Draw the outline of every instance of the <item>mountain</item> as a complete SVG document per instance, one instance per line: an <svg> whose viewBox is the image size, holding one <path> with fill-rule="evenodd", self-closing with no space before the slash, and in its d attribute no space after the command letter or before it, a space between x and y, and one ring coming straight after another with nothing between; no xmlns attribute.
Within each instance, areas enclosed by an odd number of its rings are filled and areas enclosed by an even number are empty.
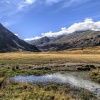
<svg viewBox="0 0 100 100"><path fill-rule="evenodd" d="M48 42L44 44L37 45L37 47L43 51L56 51L69 49L74 48L80 48L89 47L96 46L100 46L100 31L92 31L89 30L85 31L77 31L73 33L66 35L57 37L49 42Z"/></svg>
<svg viewBox="0 0 100 100"><path fill-rule="evenodd" d="M30 44L39 45L44 44L50 42L50 37L49 39L46 35L45 37L43 37L39 39L33 40L29 42Z"/></svg>
<svg viewBox="0 0 100 100"><path fill-rule="evenodd" d="M41 47L46 45L50 43L51 41L55 41L65 36L66 35L59 35L61 36L53 37L49 37L45 36L38 39L32 40L27 43L34 45L35 45L42 51L49 51L44 49L46 48L44 48L42 49Z"/></svg>
<svg viewBox="0 0 100 100"><path fill-rule="evenodd" d="M24 51L28 51L39 52L40 50L36 47L33 45L29 44L24 41L20 39L15 35L7 29L1 24L0 25L0 52L10 52L22 50Z"/></svg>

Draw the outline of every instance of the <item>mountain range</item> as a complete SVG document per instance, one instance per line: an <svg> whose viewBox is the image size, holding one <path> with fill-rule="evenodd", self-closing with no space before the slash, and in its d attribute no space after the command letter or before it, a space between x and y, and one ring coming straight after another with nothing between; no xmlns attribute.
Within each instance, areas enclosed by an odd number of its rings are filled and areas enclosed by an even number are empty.
<svg viewBox="0 0 100 100"><path fill-rule="evenodd" d="M26 42L18 38L20 37L17 36L7 29L1 24L0 25L0 52L7 52L22 51L28 51L39 52L40 51L36 46L29 44Z"/></svg>
<svg viewBox="0 0 100 100"><path fill-rule="evenodd" d="M46 37L46 36L39 39L30 41L30 43L36 45L40 50L45 51L57 51L69 49L74 48L82 48L82 49L86 47L99 46L100 46L100 31L96 31L89 30L85 31L76 31L76 32L65 35L61 35L56 37Z"/></svg>
<svg viewBox="0 0 100 100"><path fill-rule="evenodd" d="M23 51L30 51L34 52L45 51L57 51L69 49L74 48L82 48L82 49L86 47L100 46L100 31L94 31L90 30L84 31L78 31L65 35L61 35L54 37L49 37L45 36L38 39L33 40L28 42L28 43L22 40L17 36L13 33L7 29L1 24L0 25L0 52L6 52Z"/></svg>

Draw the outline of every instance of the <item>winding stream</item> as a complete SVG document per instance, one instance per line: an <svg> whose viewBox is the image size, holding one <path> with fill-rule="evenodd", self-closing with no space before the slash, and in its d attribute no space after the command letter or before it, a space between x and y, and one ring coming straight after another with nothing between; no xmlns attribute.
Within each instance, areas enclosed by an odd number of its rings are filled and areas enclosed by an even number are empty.
<svg viewBox="0 0 100 100"><path fill-rule="evenodd" d="M93 82L89 80L87 76L84 76L83 78L82 73L78 73L77 71L77 74L73 72L64 73L58 72L60 73L49 74L51 75L36 76L32 75L28 76L17 76L10 79L16 82L28 82L32 83L39 82L45 83L48 82L67 83L71 85L72 86L73 86L86 89L93 93L93 94L99 98L100 98L100 85ZM84 72L83 75L86 75Z"/></svg>

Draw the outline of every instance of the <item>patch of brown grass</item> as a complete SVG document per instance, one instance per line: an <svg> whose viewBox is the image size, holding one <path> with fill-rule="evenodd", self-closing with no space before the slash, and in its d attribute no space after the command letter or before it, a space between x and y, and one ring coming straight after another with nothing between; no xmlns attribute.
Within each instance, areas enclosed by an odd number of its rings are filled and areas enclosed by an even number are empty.
<svg viewBox="0 0 100 100"><path fill-rule="evenodd" d="M82 48L75 48L62 51L59 51L59 53L64 53L71 54L69 53L74 54L100 54L100 46L94 46L96 47L91 47L80 49Z"/></svg>
<svg viewBox="0 0 100 100"><path fill-rule="evenodd" d="M30 52L23 52L7 53L0 53L0 63L2 64L6 64L4 63L9 64L42 64L57 63L75 62L88 63L100 63L100 46L98 47L86 48L82 50L80 49L72 49L63 51L55 52L42 52L38 53L34 52L36 53L32 52L34 53Z"/></svg>

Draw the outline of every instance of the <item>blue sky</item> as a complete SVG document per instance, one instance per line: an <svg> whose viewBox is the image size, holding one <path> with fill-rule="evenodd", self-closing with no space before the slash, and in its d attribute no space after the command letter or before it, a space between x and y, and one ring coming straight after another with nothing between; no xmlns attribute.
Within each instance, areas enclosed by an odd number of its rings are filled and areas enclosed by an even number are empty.
<svg viewBox="0 0 100 100"><path fill-rule="evenodd" d="M96 31L100 29L100 0L0 0L0 23L1 23L10 30L14 33L18 35L21 39L32 38L39 36L45 36L49 34L49 36L55 34L60 34L63 30L63 33L70 30L73 32L72 30L78 29L77 27L84 29L82 28L85 27L91 27L94 31L96 27Z"/></svg>

